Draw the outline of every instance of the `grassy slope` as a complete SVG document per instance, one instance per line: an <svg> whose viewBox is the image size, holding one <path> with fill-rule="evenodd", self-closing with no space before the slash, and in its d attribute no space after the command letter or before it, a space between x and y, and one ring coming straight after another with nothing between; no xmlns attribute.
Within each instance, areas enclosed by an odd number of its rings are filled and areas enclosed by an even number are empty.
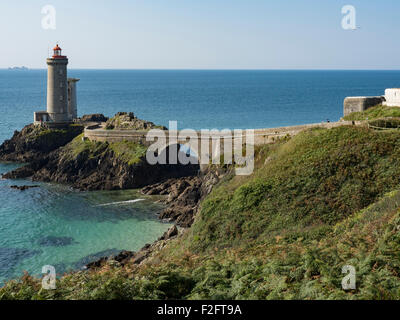
<svg viewBox="0 0 400 320"><path fill-rule="evenodd" d="M400 180L400 133L393 131L385 132L353 127L341 127L330 130L316 129L302 133L288 141L264 147L257 151L257 168L253 175L247 177L227 176L203 203L202 208L189 232L183 238L170 242L147 266L125 268L107 266L101 272L73 274L61 279L56 291L40 290L40 282L26 276L21 283L11 282L0 292L0 298L74 298L78 299L139 298L286 299L357 298L400 298L400 210L400 192L396 191ZM353 265L357 271L357 289L349 292L341 290L341 267L346 264Z"/></svg>
<svg viewBox="0 0 400 320"><path fill-rule="evenodd" d="M385 193L397 187L400 181L400 141L398 132L387 133L375 132L362 128L341 127L333 130L317 129L300 134L290 141L278 147L273 148L267 147L263 150L269 161L248 178L234 178L217 189L203 204L203 209L199 220L192 230L193 235L192 248L203 250L211 245L221 247L248 242L252 245L269 237L282 234L282 230L293 232L310 227L331 225L374 202Z"/></svg>
<svg viewBox="0 0 400 320"><path fill-rule="evenodd" d="M380 105L367 109L366 111L360 112L354 112L342 118L345 120L349 120L347 121L356 120L354 121L369 120L382 118L393 117L400 117L400 108L396 107L388 107Z"/></svg>
<svg viewBox="0 0 400 320"><path fill-rule="evenodd" d="M147 148L144 146L130 141L112 142L98 142L86 140L84 141L82 140L83 134L75 138L71 143L67 145L67 149L70 151L70 155L75 158L79 155L83 153L87 153L89 157L92 156L96 156L105 152L112 150L116 156L121 160L128 163L130 165L137 163L145 156Z"/></svg>
<svg viewBox="0 0 400 320"><path fill-rule="evenodd" d="M79 125L74 125L74 124L64 129L48 129L43 127L37 126L31 126L23 130L25 134L25 141L27 146L31 145L34 146L34 149L38 149L44 151L50 151L56 149L61 146L66 144L83 131L83 127Z"/></svg>

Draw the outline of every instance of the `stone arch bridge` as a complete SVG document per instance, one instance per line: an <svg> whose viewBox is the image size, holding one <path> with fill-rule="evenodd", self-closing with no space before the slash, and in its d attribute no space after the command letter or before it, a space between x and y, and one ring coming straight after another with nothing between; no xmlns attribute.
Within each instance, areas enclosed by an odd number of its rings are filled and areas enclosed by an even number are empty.
<svg viewBox="0 0 400 320"><path fill-rule="evenodd" d="M304 130L312 128L332 128L345 125L360 125L360 122L344 121L337 122L328 122L284 127L261 129L233 130L201 130L197 131L193 130L152 130L148 131L128 130L107 130L99 123L86 126L84 132L84 138L93 141L109 142L130 141L142 144L150 148L157 149L159 154L168 148L175 145L185 145L198 160L201 168L207 166L212 160L212 163L220 163L221 159L221 155L224 155L224 163L233 163L228 160L233 159L237 162L234 154L236 150L240 149L240 156L254 149L254 146L272 143L278 139L287 136L293 136Z"/></svg>

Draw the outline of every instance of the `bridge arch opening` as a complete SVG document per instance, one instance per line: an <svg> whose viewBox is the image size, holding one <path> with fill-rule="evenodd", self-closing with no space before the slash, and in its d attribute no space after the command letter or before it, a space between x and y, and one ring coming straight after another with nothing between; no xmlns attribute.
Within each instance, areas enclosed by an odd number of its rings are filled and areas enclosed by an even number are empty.
<svg viewBox="0 0 400 320"><path fill-rule="evenodd" d="M189 147L179 143L172 143L174 144L167 145L164 149L160 151L159 159L165 159L166 163L160 165L166 168L174 177L180 177L198 175L200 168L198 155Z"/></svg>

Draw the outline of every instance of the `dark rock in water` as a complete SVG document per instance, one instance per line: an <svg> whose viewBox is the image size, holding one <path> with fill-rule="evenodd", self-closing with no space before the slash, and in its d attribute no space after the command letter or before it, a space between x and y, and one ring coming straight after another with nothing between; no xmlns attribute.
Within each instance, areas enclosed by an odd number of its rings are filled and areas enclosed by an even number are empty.
<svg viewBox="0 0 400 320"><path fill-rule="evenodd" d="M38 244L42 246L55 246L57 247L70 245L76 243L72 237L63 237L49 236L45 236L47 237L43 237L38 240Z"/></svg>
<svg viewBox="0 0 400 320"><path fill-rule="evenodd" d="M114 256L118 254L124 250L120 250L113 248L114 249L109 249L92 254L85 257L81 259L74 264L76 270L77 269L81 269L85 267L87 265L95 261L101 260L105 258L107 260L108 257Z"/></svg>
<svg viewBox="0 0 400 320"><path fill-rule="evenodd" d="M41 167L43 163L43 159L39 160L35 160L30 163L29 164L12 171L4 174L3 173L2 178L7 179L22 179L27 178L33 176L36 171L37 170Z"/></svg>
<svg viewBox="0 0 400 320"><path fill-rule="evenodd" d="M11 186L10 187L10 188L15 189L22 191L24 191L31 188L36 188L40 187L38 185L28 186L27 185L21 186L13 185Z"/></svg>
<svg viewBox="0 0 400 320"><path fill-rule="evenodd" d="M21 262L26 259L31 257L41 252L38 250L32 250L16 248L8 248L0 247L0 273L4 275L8 275L12 273L13 269Z"/></svg>
<svg viewBox="0 0 400 320"><path fill-rule="evenodd" d="M108 117L106 117L102 114L87 114L89 115L84 115L81 117L81 121L86 122L106 122L108 119Z"/></svg>

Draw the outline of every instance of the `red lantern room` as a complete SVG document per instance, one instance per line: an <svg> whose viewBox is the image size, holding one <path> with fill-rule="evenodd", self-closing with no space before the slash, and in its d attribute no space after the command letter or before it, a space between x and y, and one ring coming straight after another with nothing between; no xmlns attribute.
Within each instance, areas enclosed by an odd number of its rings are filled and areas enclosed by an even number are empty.
<svg viewBox="0 0 400 320"><path fill-rule="evenodd" d="M56 47L53 48L54 54L53 53L53 58L65 58L65 56L62 56L61 51L62 53L62 50L58 45L57 43Z"/></svg>

